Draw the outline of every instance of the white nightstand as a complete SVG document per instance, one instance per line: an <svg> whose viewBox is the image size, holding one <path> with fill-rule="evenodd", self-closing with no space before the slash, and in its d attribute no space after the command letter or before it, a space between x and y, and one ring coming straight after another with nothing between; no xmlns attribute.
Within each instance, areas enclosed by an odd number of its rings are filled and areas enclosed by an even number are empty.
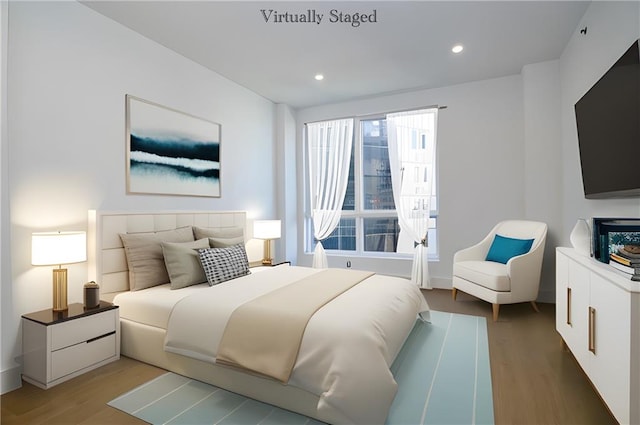
<svg viewBox="0 0 640 425"><path fill-rule="evenodd" d="M284 261L282 262L276 263L269 265L264 265L260 263L250 267L250 271L253 272L258 272L270 269L271 268L275 267L290 266L292 262L288 261Z"/></svg>
<svg viewBox="0 0 640 425"><path fill-rule="evenodd" d="M119 359L120 355L120 331L118 306L102 301L98 307L91 309L85 309L82 304L70 304L67 311L55 312L51 309L22 315L23 339L23 380L42 388L46 389L103 365Z"/></svg>

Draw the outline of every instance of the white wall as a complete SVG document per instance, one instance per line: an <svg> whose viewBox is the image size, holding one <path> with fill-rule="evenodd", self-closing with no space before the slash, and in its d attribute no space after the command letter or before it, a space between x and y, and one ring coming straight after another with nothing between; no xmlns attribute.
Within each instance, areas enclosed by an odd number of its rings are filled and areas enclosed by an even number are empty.
<svg viewBox="0 0 640 425"><path fill-rule="evenodd" d="M11 276L2 282L2 374L14 374L18 370L14 361L21 353L20 315L51 307L51 268L30 266L30 239L32 231L86 229L88 209L119 210L247 210L250 218L277 218L275 161L276 107L273 103L100 15L78 2L59 2L10 2L8 27L8 184L10 216L2 215L3 249L6 240L5 223L10 223L11 251L2 249L3 274L10 263ZM222 128L221 155L221 198L205 198L125 194L125 94L130 94L220 123ZM82 287L87 277L86 264L69 265L69 302L82 302Z"/></svg>
<svg viewBox="0 0 640 425"><path fill-rule="evenodd" d="M0 120L0 282L2 282L0 291L2 300L6 297L10 299L12 291L7 283L11 281L9 258L9 245L8 194L7 177L8 171L7 162L7 104L6 99L7 65L8 27L7 23L8 11L8 3L3 1L0 4ZM10 389L19 385L19 377L14 373L0 373L0 389L6 388ZM11 305L5 306L0 301L0 329L3 330L7 319L11 320L13 310ZM4 366L0 371L4 370Z"/></svg>
<svg viewBox="0 0 640 425"><path fill-rule="evenodd" d="M569 235L578 218L589 218L594 216L629 217L640 217L640 198L627 199L589 200L584 198L581 176L577 134L574 111L574 105L580 98L617 60L640 36L640 2L605 2L593 2L587 10L574 34L560 58L561 85L562 89L561 106L561 118L563 169L562 181L563 189L563 237L560 245L569 246ZM587 26L587 33L583 35L579 30Z"/></svg>
<svg viewBox="0 0 640 425"><path fill-rule="evenodd" d="M439 112L437 151L439 166L438 174L439 194L439 261L430 263L430 271L436 287L450 287L453 254L458 250L481 240L497 221L510 218L527 218L525 184L525 149L522 77L518 75L430 90L426 90L298 110L298 149L302 150L302 129L305 122L346 116L361 115L435 105L448 106ZM353 268L361 267L404 276L410 275L411 265L409 260L351 259ZM528 182L531 190L552 192L560 190L557 184L541 187L549 183L545 180ZM311 264L311 255L303 253L302 233L300 234L298 260L302 264ZM347 258L330 256L329 265L344 267ZM303 187L299 185L298 196L302 199ZM299 173L298 182L304 181Z"/></svg>
<svg viewBox="0 0 640 425"><path fill-rule="evenodd" d="M277 170L279 199L278 200L278 216L282 221L282 237L280 241L276 241L276 255L274 262L287 260L297 265L297 236L298 232L296 215L297 211L296 175L298 167L296 161L296 128L295 113L288 105L280 104L277 107L277 159L276 166Z"/></svg>
<svg viewBox="0 0 640 425"><path fill-rule="evenodd" d="M560 82L559 65L558 60L528 65L522 69L524 113L525 161L524 199L527 218L544 222L549 226L543 262L541 285L538 298L543 301L555 302L555 248L562 237L562 193L559 189L562 177L561 137L560 114Z"/></svg>

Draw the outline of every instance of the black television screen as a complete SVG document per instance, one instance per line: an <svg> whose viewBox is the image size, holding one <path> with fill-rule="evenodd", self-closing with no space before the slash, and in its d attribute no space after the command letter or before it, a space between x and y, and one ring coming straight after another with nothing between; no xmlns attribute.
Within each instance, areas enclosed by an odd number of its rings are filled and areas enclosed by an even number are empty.
<svg viewBox="0 0 640 425"><path fill-rule="evenodd" d="M590 199L632 197L640 195L640 40L636 40L624 54L594 85L575 105L575 109L583 184L585 197Z"/></svg>

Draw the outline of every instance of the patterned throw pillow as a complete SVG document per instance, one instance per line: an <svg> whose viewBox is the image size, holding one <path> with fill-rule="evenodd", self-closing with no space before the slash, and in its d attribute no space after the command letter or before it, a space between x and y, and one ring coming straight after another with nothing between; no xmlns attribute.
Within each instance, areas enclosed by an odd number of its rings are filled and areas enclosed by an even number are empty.
<svg viewBox="0 0 640 425"><path fill-rule="evenodd" d="M211 248L199 250L200 261L204 270L208 282L210 286L216 285L228 280L247 275L250 273L247 254L243 243L228 247L222 248Z"/></svg>

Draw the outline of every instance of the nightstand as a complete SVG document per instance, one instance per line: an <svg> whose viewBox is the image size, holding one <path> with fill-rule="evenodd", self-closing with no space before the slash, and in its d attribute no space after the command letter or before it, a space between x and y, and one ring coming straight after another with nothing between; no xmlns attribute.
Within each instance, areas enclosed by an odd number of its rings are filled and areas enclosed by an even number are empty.
<svg viewBox="0 0 640 425"><path fill-rule="evenodd" d="M67 311L55 312L50 309L23 315L22 320L23 350L23 379L28 382L41 388L46 389L108 363L120 359L120 331L118 306L102 301L98 307L86 310L81 303L69 304Z"/></svg>
<svg viewBox="0 0 640 425"><path fill-rule="evenodd" d="M261 263L259 263L255 265L250 267L251 272L257 272L265 270L274 267L286 266L290 266L292 262L288 261L284 261L282 262L276 263L269 265L264 265Z"/></svg>

